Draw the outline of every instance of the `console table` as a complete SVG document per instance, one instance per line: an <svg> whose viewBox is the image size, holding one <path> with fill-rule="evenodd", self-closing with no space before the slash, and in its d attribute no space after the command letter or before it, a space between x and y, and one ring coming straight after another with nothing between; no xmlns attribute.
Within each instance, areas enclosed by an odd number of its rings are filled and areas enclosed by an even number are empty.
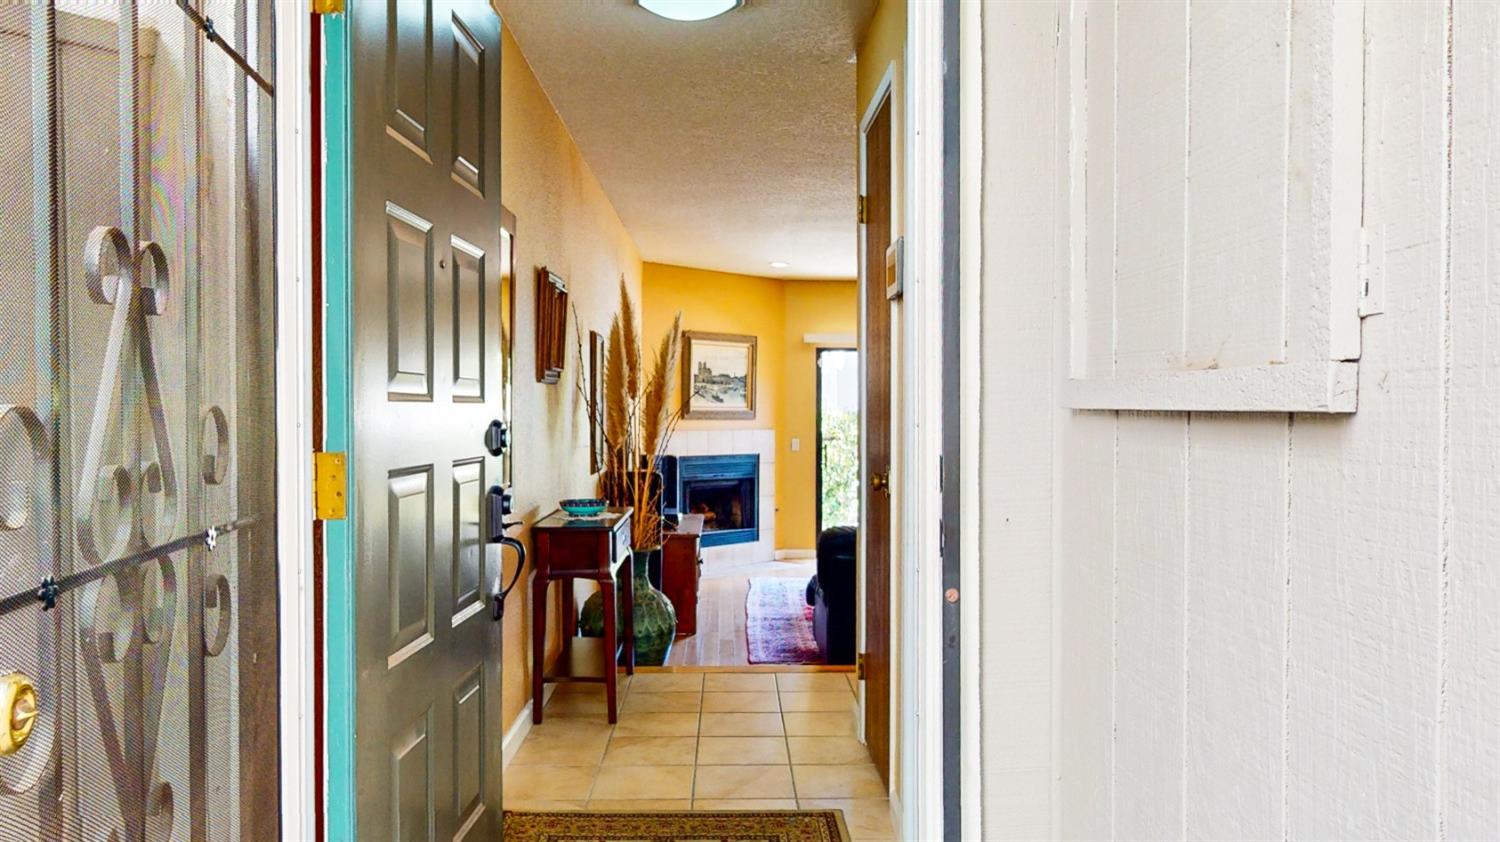
<svg viewBox="0 0 1500 842"><path fill-rule="evenodd" d="M608 722L617 722L617 658L623 661L627 674L634 674L634 626L632 589L631 508L608 509L596 517L576 518L557 510L533 525L531 533L535 558L532 590L533 614L533 723L543 722L543 689L545 681L582 681L606 684ZM572 605L572 580L583 579L598 582L603 593L604 638L576 637L576 614ZM564 605L562 650L551 675L545 672L548 585L554 580L563 583ZM623 603L624 641L616 641L616 602Z"/></svg>
<svg viewBox="0 0 1500 842"><path fill-rule="evenodd" d="M701 560L701 538L704 526L704 516L700 514L684 514L676 527L665 532L660 575L660 588L673 604L677 619L677 635L696 635L696 626Z"/></svg>

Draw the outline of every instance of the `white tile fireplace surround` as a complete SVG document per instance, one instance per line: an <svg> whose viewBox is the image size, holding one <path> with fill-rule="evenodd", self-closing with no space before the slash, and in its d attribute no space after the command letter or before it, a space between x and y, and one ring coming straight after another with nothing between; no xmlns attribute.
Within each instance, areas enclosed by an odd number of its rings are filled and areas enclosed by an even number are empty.
<svg viewBox="0 0 1500 842"><path fill-rule="evenodd" d="M773 560L775 550L776 509L775 490L776 477L775 472L776 440L775 431L767 429L717 429L676 430L666 450L670 455L684 456L744 454L757 454L759 458L758 510L760 518L759 538L756 542L704 548L703 555L705 564L725 565L754 563Z"/></svg>

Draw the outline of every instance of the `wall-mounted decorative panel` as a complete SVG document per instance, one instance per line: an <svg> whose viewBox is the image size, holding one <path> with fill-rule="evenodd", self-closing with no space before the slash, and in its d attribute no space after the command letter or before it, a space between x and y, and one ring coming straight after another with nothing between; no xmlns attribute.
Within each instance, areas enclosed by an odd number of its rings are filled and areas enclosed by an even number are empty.
<svg viewBox="0 0 1500 842"><path fill-rule="evenodd" d="M562 278L544 267L538 270L537 288L536 343L537 382L552 384L559 382L564 367L566 356L567 288Z"/></svg>
<svg viewBox="0 0 1500 842"><path fill-rule="evenodd" d="M1363 157L1363 3L1286 3L1272 16L1261 3L1236 2L1083 4L1084 25L1070 27L1072 261L1069 376L1062 389L1064 405L1081 409L1353 412L1356 408L1361 306L1367 269L1361 225Z"/></svg>

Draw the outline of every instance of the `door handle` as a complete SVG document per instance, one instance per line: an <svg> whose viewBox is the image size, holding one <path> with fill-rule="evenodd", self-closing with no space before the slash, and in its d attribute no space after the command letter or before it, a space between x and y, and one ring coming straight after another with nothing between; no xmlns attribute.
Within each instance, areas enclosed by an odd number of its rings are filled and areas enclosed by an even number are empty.
<svg viewBox="0 0 1500 842"><path fill-rule="evenodd" d="M508 427L503 421L496 419L490 422L484 434L484 446L493 457L500 457L510 446L510 431Z"/></svg>
<svg viewBox="0 0 1500 842"><path fill-rule="evenodd" d="M524 544L517 539L509 537L502 537L497 543L504 547L511 547L517 553L517 561L515 569L510 580L503 589L499 587L499 576L496 577L495 587L492 591L492 620L500 621L503 617L505 599L516 585L526 562L526 550Z"/></svg>
<svg viewBox="0 0 1500 842"><path fill-rule="evenodd" d="M18 671L0 676L0 716L4 717L0 724L0 756L10 755L20 750L26 743L32 732L38 712L37 691L30 678Z"/></svg>
<svg viewBox="0 0 1500 842"><path fill-rule="evenodd" d="M517 558L515 570L508 584L502 589L499 584L501 576L497 575L491 595L491 610L492 620L499 621L503 616L505 599L517 583L526 563L526 549L522 542L505 534L508 529L520 525L519 522L504 520L512 511L513 499L511 494L499 485L490 486L486 496L488 533L485 543L498 544L503 548L508 547L515 551Z"/></svg>
<svg viewBox="0 0 1500 842"><path fill-rule="evenodd" d="M889 473L872 472L870 476L870 482L872 490L889 492Z"/></svg>

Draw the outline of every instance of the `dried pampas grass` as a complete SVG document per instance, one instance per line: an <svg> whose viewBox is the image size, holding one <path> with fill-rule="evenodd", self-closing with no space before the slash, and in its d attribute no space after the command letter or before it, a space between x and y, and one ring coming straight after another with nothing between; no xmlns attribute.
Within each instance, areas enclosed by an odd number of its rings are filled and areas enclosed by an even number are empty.
<svg viewBox="0 0 1500 842"><path fill-rule="evenodd" d="M620 285L620 309L611 326L604 363L604 406L590 409L594 423L603 425L606 443L603 474L600 480L600 493L613 507L632 506L633 547L639 550L659 548L663 538L660 511L662 488L655 468L681 418L682 407L673 407L675 372L680 357L682 338L680 311L658 345L649 378L645 378L635 306L622 275ZM579 392L587 393L580 374Z"/></svg>

